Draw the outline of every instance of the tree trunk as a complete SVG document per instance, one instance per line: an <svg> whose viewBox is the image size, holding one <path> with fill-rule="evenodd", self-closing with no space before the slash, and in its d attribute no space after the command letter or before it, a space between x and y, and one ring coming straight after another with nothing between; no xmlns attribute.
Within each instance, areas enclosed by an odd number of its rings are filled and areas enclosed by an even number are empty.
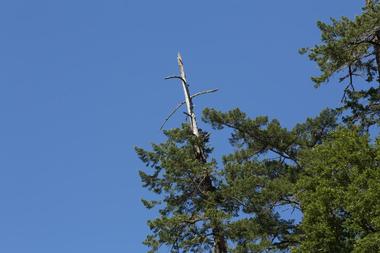
<svg viewBox="0 0 380 253"><path fill-rule="evenodd" d="M216 234L215 236L215 233L220 233L216 227L213 232L214 234L214 241L215 243L214 248L214 252L212 253L227 253L227 244L223 235L220 235Z"/></svg>
<svg viewBox="0 0 380 253"><path fill-rule="evenodd" d="M197 126L196 117L193 108L193 103L190 95L189 88L187 82L182 58L179 52L177 58L181 79L182 77L182 85L184 92L187 109L188 116L190 117L190 123L193 134L199 137L199 131Z"/></svg>
<svg viewBox="0 0 380 253"><path fill-rule="evenodd" d="M187 114L190 121L190 125L192 132L195 136L200 137L200 135L196 120L196 117L193 104L185 74L183 61L181 56L179 52L177 57L180 74L183 89L184 93L187 110ZM220 227L220 225L215 225L212 229L214 240L214 248L213 253L227 253L227 244L223 232ZM206 175L206 177L202 181L202 187L206 192L210 192L215 191L215 187L213 185L210 175ZM195 147L196 155L203 164L207 162L206 156L204 152L203 146L196 145Z"/></svg>
<svg viewBox="0 0 380 253"><path fill-rule="evenodd" d="M374 51L376 59L377 68L378 74L377 72L378 76L378 81L380 85L380 44L379 46L380 42L380 31L377 31L376 34L376 45L374 47Z"/></svg>
<svg viewBox="0 0 380 253"><path fill-rule="evenodd" d="M374 52L376 61L377 69L377 80L379 83L380 85L380 30L379 30L375 32L375 39ZM374 6L374 0L366 0L366 8L369 10L373 8Z"/></svg>

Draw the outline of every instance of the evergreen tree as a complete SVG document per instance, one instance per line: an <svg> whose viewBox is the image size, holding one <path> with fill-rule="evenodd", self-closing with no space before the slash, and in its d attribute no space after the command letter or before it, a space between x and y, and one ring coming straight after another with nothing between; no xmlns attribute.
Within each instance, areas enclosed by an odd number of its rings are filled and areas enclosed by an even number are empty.
<svg viewBox="0 0 380 253"><path fill-rule="evenodd" d="M207 252L215 248L218 236L222 235L228 247L224 252L274 252L287 251L289 247L299 245L297 224L291 219L282 218L279 211L283 208L300 208L299 203L295 197L295 183L302 168L297 158L301 149L316 146L336 125L334 112L327 110L315 119L310 119L291 130L284 129L276 120L269 121L266 116L250 119L238 109L223 113L206 108L203 119L215 128L229 127L234 130L230 140L236 151L223 157L223 165L218 165L215 159L210 158L212 148L208 147L209 134L204 133L199 137L194 136L189 125L185 124L180 128L166 131L167 141L158 145L153 145L153 151L147 151L137 147L138 156L153 170L149 173L143 171L139 172L145 187L158 194L158 199L152 201L144 200L144 205L148 208L158 207L160 216L148 222L153 233L146 238L145 244L149 246L152 252L156 252L161 245L171 246L171 252ZM195 147L201 146L207 159L206 163L198 159ZM204 180L212 181L204 185ZM204 187L211 184L212 188Z"/></svg>
<svg viewBox="0 0 380 253"><path fill-rule="evenodd" d="M379 194L380 190L379 149L379 140L372 146L366 131L371 126L380 125L380 5L378 1L367 0L363 13L352 20L344 17L339 20L332 19L330 25L319 21L318 25L322 33L322 43L310 49L302 49L304 53L308 52L310 59L317 63L321 71L320 75L312 78L316 86L326 82L335 74L339 74L339 81L346 84L342 101L345 103L339 110L344 113L343 119L347 128L342 128L331 134L320 144L311 149L304 149L300 157L300 162L303 169L296 184L297 192L296 197L300 203L303 219L300 226L299 245L294 252L380 252L380 240L379 227L380 215ZM355 127L356 122L359 128Z"/></svg>
<svg viewBox="0 0 380 253"><path fill-rule="evenodd" d="M150 252L156 252L161 244L171 245L171 252L200 252L213 249L213 253L226 253L228 248L223 225L223 220L226 214L218 207L221 200L220 194L217 190L218 180L215 174L215 160L208 161L208 156L211 150L207 145L208 141L208 134L203 132L198 128L192 100L196 96L215 91L215 90L201 92L190 96L189 86L187 82L181 55L177 56L180 75L166 78L167 79L180 79L185 97L185 102L179 105L186 104L189 126L183 125L181 129L165 132L168 138L166 143L159 145L154 145L154 152L147 152L136 147L136 150L141 159L149 166L154 167L155 171L151 176L141 171L140 175L145 187L164 196L162 202L142 200L145 206L151 208L160 203L164 203L160 211L161 217L148 222L155 235L148 236L145 242L150 248Z"/></svg>
<svg viewBox="0 0 380 253"><path fill-rule="evenodd" d="M157 252L161 245L169 246L172 252L212 252L216 253L287 252L379 252L380 238L380 176L379 172L380 150L380 139L373 145L363 130L380 122L380 4L376 1L367 0L363 13L352 20L346 18L332 19L331 24L317 23L322 33L322 43L310 49L301 50L320 66L321 74L313 79L317 87L339 72L339 80L346 84L343 99L344 104L337 112L350 111L343 118L346 123L345 127L338 127L335 110L325 110L317 117L300 124L289 130L285 128L276 120L270 120L266 117L248 118L244 113L237 109L225 113L207 108L203 114L203 121L211 125L214 130L226 128L232 129L230 142L235 151L222 157L220 164L212 157L209 134L198 129L192 109L191 95L187 99L189 123L164 132L168 140L160 144L153 144L150 151L136 147L137 154L148 168L139 172L145 188L158 195L155 200L142 200L147 209L157 208L159 216L149 222L151 233L144 242L152 252ZM299 209L303 215L302 223L297 223L289 217L283 217L280 211L286 208ZM185 91L189 94L185 76L180 76Z"/></svg>
<svg viewBox="0 0 380 253"><path fill-rule="evenodd" d="M343 118L347 123L359 123L366 129L372 125L380 123L380 18L380 6L379 1L370 0L366 0L366 5L363 9L363 13L352 20L346 17L339 19L331 19L331 23L318 22L318 26L321 31L321 43L309 49L305 48L301 49L301 53L308 53L309 58L317 63L321 72L319 76L311 77L317 87L324 83L328 82L331 77L337 74L339 81L345 84L344 93L342 99L344 106L340 107L341 111L347 110L351 113Z"/></svg>

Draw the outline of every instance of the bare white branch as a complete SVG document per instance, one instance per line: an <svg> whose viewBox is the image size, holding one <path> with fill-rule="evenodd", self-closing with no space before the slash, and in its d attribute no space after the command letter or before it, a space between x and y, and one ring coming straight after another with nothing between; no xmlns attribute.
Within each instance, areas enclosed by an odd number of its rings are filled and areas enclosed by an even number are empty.
<svg viewBox="0 0 380 253"><path fill-rule="evenodd" d="M191 94L191 98L194 98L198 96L206 94L211 93L218 91L218 89L209 89L211 90L207 90L196 93L192 95Z"/></svg>
<svg viewBox="0 0 380 253"><path fill-rule="evenodd" d="M177 105L168 116L164 121L160 128L161 131L165 125L169 120L182 106L186 104L186 101L183 101ZM212 93L218 91L218 89L209 89L211 90L207 90L196 93L191 96L191 98L195 98L195 97L210 93ZM165 79L167 79L166 77Z"/></svg>

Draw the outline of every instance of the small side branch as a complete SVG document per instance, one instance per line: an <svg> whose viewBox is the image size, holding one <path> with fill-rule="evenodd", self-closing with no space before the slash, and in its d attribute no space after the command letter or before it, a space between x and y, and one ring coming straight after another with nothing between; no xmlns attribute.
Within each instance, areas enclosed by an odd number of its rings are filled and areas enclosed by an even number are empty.
<svg viewBox="0 0 380 253"><path fill-rule="evenodd" d="M182 101L182 102L178 104L175 108L168 116L163 123L160 128L161 131L165 125L168 121L182 106L186 104L186 101ZM196 93L191 96L191 98L196 98L194 97L200 96L206 94L212 93L218 91L218 89L209 89L211 90L207 90ZM183 79L180 77L169 77L164 79L169 79L174 78Z"/></svg>
<svg viewBox="0 0 380 253"><path fill-rule="evenodd" d="M211 93L218 91L218 89L210 89L212 90L207 90L196 93L191 96L191 98L194 98L198 96L206 94Z"/></svg>
<svg viewBox="0 0 380 253"><path fill-rule="evenodd" d="M172 116L176 113L178 109L182 107L182 106L186 104L186 102L184 101L180 103L176 106L176 107L169 115L165 120L161 126L160 129L161 131L165 125Z"/></svg>
<svg viewBox="0 0 380 253"><path fill-rule="evenodd" d="M165 80L174 79L179 79L180 80L187 85L188 85L187 81L183 78L180 76L169 76L164 78Z"/></svg>

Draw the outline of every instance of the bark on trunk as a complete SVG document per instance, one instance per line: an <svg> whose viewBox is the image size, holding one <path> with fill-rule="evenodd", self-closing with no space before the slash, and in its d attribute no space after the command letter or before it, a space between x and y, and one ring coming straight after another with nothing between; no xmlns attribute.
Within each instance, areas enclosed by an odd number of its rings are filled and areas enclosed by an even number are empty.
<svg viewBox="0 0 380 253"><path fill-rule="evenodd" d="M215 243L214 248L214 252L212 253L227 253L227 244L223 235L214 235L215 240L214 238ZM214 233L218 233L220 231L216 231L219 229L214 229Z"/></svg>

